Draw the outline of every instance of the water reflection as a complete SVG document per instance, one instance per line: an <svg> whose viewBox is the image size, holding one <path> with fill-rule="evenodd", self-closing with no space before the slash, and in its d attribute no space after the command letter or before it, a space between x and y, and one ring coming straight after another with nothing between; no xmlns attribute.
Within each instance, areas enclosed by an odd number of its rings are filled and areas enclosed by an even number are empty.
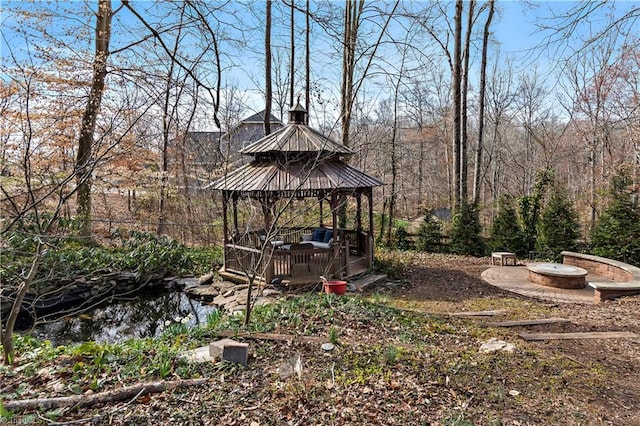
<svg viewBox="0 0 640 426"><path fill-rule="evenodd" d="M89 341L106 342L114 342L129 338L157 337L160 333L163 325L168 321L173 322L188 317L187 327L192 327L206 322L207 314L213 311L216 307L204 305L190 298L182 292L170 292L158 294L141 294L134 298L125 300L117 300L107 306L95 308L77 316L61 318L57 320L37 325L33 328L32 335L43 340L50 340L54 346L77 342Z"/></svg>

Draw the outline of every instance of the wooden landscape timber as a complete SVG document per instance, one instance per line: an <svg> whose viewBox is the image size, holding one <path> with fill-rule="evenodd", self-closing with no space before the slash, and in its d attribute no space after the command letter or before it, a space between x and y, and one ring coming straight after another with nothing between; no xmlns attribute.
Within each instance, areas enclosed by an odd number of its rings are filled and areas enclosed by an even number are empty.
<svg viewBox="0 0 640 426"><path fill-rule="evenodd" d="M523 333L519 334L522 339L529 341L554 340L588 339L606 339L629 338L639 338L640 335L632 332L612 331L608 331L606 332L583 332L561 333Z"/></svg>
<svg viewBox="0 0 640 426"><path fill-rule="evenodd" d="M486 323L485 325L495 327L506 327L527 326L559 323L572 322L568 319L564 318L539 318L541 319L519 320L507 321Z"/></svg>

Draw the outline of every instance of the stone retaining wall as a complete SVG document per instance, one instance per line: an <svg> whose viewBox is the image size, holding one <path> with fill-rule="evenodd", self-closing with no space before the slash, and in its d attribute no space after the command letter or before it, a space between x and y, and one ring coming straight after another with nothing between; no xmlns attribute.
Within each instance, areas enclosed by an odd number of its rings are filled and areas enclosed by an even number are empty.
<svg viewBox="0 0 640 426"><path fill-rule="evenodd" d="M579 267L585 269L590 273L608 278L617 282L626 282L633 279L633 274L629 271L624 269L622 265L631 266L609 259L590 255L568 252L562 252L563 260L563 264Z"/></svg>
<svg viewBox="0 0 640 426"><path fill-rule="evenodd" d="M563 251L562 254L564 264L580 267L593 274L605 277L616 282L608 283L589 282L589 286L594 288L594 299L595 303L599 303L605 299L626 295L636 294L640 293L640 268L625 263L610 259L592 255Z"/></svg>
<svg viewBox="0 0 640 426"><path fill-rule="evenodd" d="M626 263L604 257L596 256L590 254L578 253L567 251L562 251L562 263L578 267L586 270L593 274L608 278L616 282L623 283L636 279L640 279L640 268L630 265Z"/></svg>

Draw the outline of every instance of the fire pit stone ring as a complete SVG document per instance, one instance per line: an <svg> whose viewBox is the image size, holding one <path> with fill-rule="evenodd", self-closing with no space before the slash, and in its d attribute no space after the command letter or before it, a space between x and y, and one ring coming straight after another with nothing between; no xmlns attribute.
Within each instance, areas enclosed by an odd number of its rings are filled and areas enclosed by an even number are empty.
<svg viewBox="0 0 640 426"><path fill-rule="evenodd" d="M588 272L585 269L570 265L555 263L536 263L527 266L528 271L528 281L541 285L551 287L569 289L579 289L587 287L585 278Z"/></svg>

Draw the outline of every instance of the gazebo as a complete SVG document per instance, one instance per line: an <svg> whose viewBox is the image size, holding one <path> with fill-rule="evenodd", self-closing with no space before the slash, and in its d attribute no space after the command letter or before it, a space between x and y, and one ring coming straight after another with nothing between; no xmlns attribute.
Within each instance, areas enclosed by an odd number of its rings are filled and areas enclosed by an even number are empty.
<svg viewBox="0 0 640 426"><path fill-rule="evenodd" d="M253 156L253 161L225 174L211 185L212 189L221 191L223 208L224 261L219 273L225 278L244 282L250 278L269 283L276 279L290 285L319 283L321 277L346 279L363 273L373 265L373 187L384 185L381 181L345 163L343 159L355 154L350 148L328 138L307 125L307 111L298 104L289 112L289 124L240 150L242 154ZM290 208L295 201L315 198L319 204L318 226L290 226L280 223L285 209ZM240 230L238 200L246 200L261 207L263 221L257 227L255 222L246 224ZM338 228L338 209L349 197L356 198L354 229ZM363 196L368 204L368 229L364 229L362 217ZM325 203L329 206L332 223L325 227L324 214Z"/></svg>

